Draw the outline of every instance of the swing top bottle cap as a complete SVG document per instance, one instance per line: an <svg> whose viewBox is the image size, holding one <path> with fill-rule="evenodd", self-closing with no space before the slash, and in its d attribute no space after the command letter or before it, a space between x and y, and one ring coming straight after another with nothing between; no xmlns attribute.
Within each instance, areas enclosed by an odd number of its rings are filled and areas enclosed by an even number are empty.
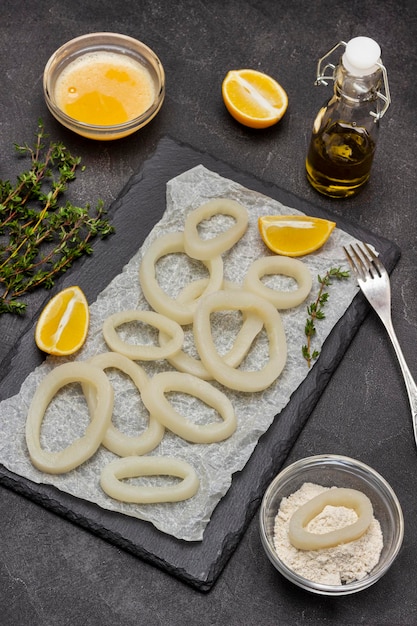
<svg viewBox="0 0 417 626"><path fill-rule="evenodd" d="M357 37L352 39L347 43L345 51L342 58L342 62L346 70L351 74L358 76L366 76L374 73L380 67L381 59L380 60L381 51L380 47L376 41L368 37Z"/></svg>

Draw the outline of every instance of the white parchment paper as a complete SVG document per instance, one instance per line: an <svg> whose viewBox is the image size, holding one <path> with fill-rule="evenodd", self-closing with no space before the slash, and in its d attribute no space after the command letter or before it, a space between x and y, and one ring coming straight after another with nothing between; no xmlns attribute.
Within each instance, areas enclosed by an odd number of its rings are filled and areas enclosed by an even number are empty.
<svg viewBox="0 0 417 626"><path fill-rule="evenodd" d="M136 505L120 503L106 496L99 486L100 470L116 456L101 446L95 455L80 467L64 475L49 475L38 471L32 466L27 451L24 437L26 414L36 387L45 374L65 360L51 357L27 377L17 395L0 403L0 462L11 471L35 482L52 484L63 491L95 503L102 507L147 520L164 532L188 541L201 540L214 508L229 488L233 474L244 467L260 437L268 428L274 418L288 403L291 395L309 372L301 351L305 339L306 305L316 298L318 290L317 275L323 276L330 267L347 268L342 246L355 241L350 235L336 228L329 240L319 251L302 259L309 267L313 276L313 289L305 305L281 313L289 347L287 363L279 379L268 389L260 393L248 394L230 391L214 383L227 394L234 406L238 422L237 431L226 441L214 444L194 444L186 442L170 432L166 433L160 445L150 454L175 456L187 460L196 470L200 480L200 488L196 496L185 502L154 505ZM185 215L211 198L228 197L245 205L249 214L249 227L245 235L224 257L224 278L241 284L252 261L269 253L259 235L257 223L259 215L296 214L300 212L224 178L200 165L171 180L167 186L167 206L163 217L150 233L141 249L90 306L90 329L86 344L73 360L84 360L107 350L101 330L104 319L115 312L134 308L149 309L138 282L138 270L143 253L155 238L165 233L183 231ZM59 393L48 408L42 428L41 443L48 450L59 450L81 436L88 422L88 414L83 396L77 384ZM114 370L106 370L115 388L114 424L125 433L137 435L146 428L148 416L137 391L128 378ZM203 264L191 261L180 253L162 258L156 267L159 284L171 295L176 295L187 282L208 275ZM356 281L351 279L332 283L325 319L317 323L315 346L319 349L335 324L349 305L357 290ZM231 346L240 322L236 314L215 315L213 331L220 352ZM189 396L178 394L176 409L180 407L188 417L202 423L214 419L211 409ZM153 331L141 328L140 338L137 323L119 329L123 338L133 343L155 342L156 337ZM219 216L202 224L202 237L211 236L227 228L229 217ZM261 334L243 367L257 369L265 348ZM173 369L166 361L140 363L151 376L157 372ZM292 288L291 279L268 277L268 284L277 288ZM195 355L191 327L186 327L185 351Z"/></svg>

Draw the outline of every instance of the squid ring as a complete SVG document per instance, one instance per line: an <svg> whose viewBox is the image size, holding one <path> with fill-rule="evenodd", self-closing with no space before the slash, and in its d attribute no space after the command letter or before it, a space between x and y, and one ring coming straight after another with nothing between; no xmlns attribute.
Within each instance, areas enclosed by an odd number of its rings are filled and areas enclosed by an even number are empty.
<svg viewBox="0 0 417 626"><path fill-rule="evenodd" d="M346 488L331 488L313 498L297 509L290 519L289 530L289 538L292 545L300 550L313 550L329 548L359 539L367 530L372 522L373 514L373 508L370 500L365 494L358 490ZM358 516L358 521L333 531L321 534L309 532L306 527L310 521L320 513L328 505L339 507L343 506L355 510Z"/></svg>
<svg viewBox="0 0 417 626"><path fill-rule="evenodd" d="M79 466L93 455L99 447L109 426L113 409L113 389L106 375L98 368L90 364L81 362L69 362L56 367L41 381L36 390L29 408L26 424L26 441L30 457L34 466L41 471L53 474L59 474L67 472ZM42 423L46 410L52 399L59 389L72 382L81 382L95 388L96 396L94 406L90 409L91 421L87 427L84 435L59 452L50 452L41 448L40 439L40 432Z"/></svg>
<svg viewBox="0 0 417 626"><path fill-rule="evenodd" d="M204 380L211 380L212 376L208 372L200 360L194 357L181 350L171 357L167 358L168 362L179 371L193 375ZM188 303L195 300L201 296L208 284L208 277L203 279L195 280L187 284L177 296L177 302ZM168 340L168 336L165 332L160 332L159 337L159 341L163 346Z"/></svg>
<svg viewBox="0 0 417 626"><path fill-rule="evenodd" d="M104 321L102 330L104 338L108 346L115 352L117 352L133 360L141 360L146 361L163 359L173 355L181 349L184 338L184 331L178 323L161 314L150 311L128 310L111 315ZM132 321L140 321L148 324L167 334L170 339L162 346L129 344L121 339L116 330L118 326Z"/></svg>
<svg viewBox="0 0 417 626"><path fill-rule="evenodd" d="M234 409L230 401L225 394L207 382L189 374L172 371L155 374L147 387L143 390L142 399L151 414L155 416L166 428L187 441L195 443L211 443L223 441L233 434L237 426L237 421ZM218 412L222 418L222 422L218 421L203 425L195 424L179 413L165 397L165 392L178 391L198 398Z"/></svg>
<svg viewBox="0 0 417 626"><path fill-rule="evenodd" d="M156 278L156 263L161 257L173 253L184 253L184 232L169 233L154 240L143 256L139 271L139 279L144 296L155 311L165 315L183 325L191 323L196 306L197 300L186 304L181 303L170 297L159 285ZM217 256L211 259L202 261L209 271L210 277L205 293L220 289L223 281L223 262L221 256Z"/></svg>
<svg viewBox="0 0 417 626"><path fill-rule="evenodd" d="M194 318L194 339L200 358L207 369L218 382L231 389L244 392L254 392L263 390L270 386L280 374L285 366L287 354L287 347L285 334L280 314L270 302L248 291L223 290L204 296L199 303ZM269 341L269 360L262 369L255 371L244 371L230 367L218 353L212 337L210 326L210 317L211 313L223 310L238 310L254 312L262 319Z"/></svg>
<svg viewBox="0 0 417 626"><path fill-rule="evenodd" d="M150 414L148 426L143 433L137 436L130 436L123 433L111 422L104 437L102 442L105 447L112 452L120 456L142 455L156 448L164 436L165 430L161 423L154 417ZM139 392L148 384L149 380L143 368L127 357L114 352L107 352L90 358L89 363L102 370L109 368L114 368L119 370L126 374L130 378L137 388ZM83 390L89 403L94 401L90 394L92 388L86 385Z"/></svg>
<svg viewBox="0 0 417 626"><path fill-rule="evenodd" d="M233 367L237 367L244 359L254 339L263 327L263 321L254 313L244 314L244 319L243 324L238 333L231 349L222 357L225 363ZM180 350L178 353L167 359L170 364L180 371L194 375L204 380L212 380L213 376L209 373L201 361ZM186 301L187 299L199 297L207 283L207 279L201 279L188 284L181 292L178 297L178 301ZM224 285L229 289L241 289L239 286L229 282ZM161 343L168 341L168 337L165 333L160 333L159 339Z"/></svg>
<svg viewBox="0 0 417 626"><path fill-rule="evenodd" d="M213 199L202 205L188 214L185 221L184 234L184 239L185 251L190 257L201 260L207 260L219 255L231 248L242 236L246 231L248 224L248 213L245 207L237 202L226 198ZM212 238L204 240L199 236L197 227L200 222L213 216L219 214L228 215L234 218L236 221L234 225L220 234Z"/></svg>
<svg viewBox="0 0 417 626"><path fill-rule="evenodd" d="M167 357L167 361L175 368L179 371L185 373L195 376L203 380L212 380L213 378L200 360L188 354L183 350L170 357ZM170 338L164 333L160 331L159 338L159 342L163 345Z"/></svg>
<svg viewBox="0 0 417 626"><path fill-rule="evenodd" d="M113 461L103 468L101 473L100 484L104 492L111 497L120 501L141 504L182 501L191 498L197 491L199 487L199 479L193 467L183 460L169 457L146 457L130 456ZM140 486L124 483L120 479L154 475L174 476L182 479L178 484L171 486Z"/></svg>
<svg viewBox="0 0 417 626"><path fill-rule="evenodd" d="M207 288L209 279L207 278L200 278L202 279L195 280L185 285L180 292L177 297L177 302L187 303L191 302L201 297L206 288Z"/></svg>
<svg viewBox="0 0 417 626"><path fill-rule="evenodd" d="M307 298L312 286L312 277L309 268L302 261L292 258L276 256L258 258L254 261L249 268L244 281L244 288L270 301L277 309L287 309L298 306ZM280 291L268 287L261 282L261 277L269 274L282 274L294 278L298 285L296 290Z"/></svg>

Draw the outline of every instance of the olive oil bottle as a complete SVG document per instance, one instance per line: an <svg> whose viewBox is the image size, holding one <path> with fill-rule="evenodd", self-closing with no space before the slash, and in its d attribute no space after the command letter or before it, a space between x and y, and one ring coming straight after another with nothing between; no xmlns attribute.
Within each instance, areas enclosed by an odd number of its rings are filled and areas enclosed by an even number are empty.
<svg viewBox="0 0 417 626"><path fill-rule="evenodd" d="M334 81L334 92L331 98L320 110L315 119L306 162L307 178L316 190L331 197L342 198L356 194L369 179L374 156L379 128L379 121L385 113L390 103L389 89L386 71L380 57L380 47L375 41L367 37L357 37L346 43L340 42L318 61L316 84L326 84L329 79ZM345 46L345 51L337 65L328 63L323 67L324 61L340 46ZM330 69L331 75L325 75Z"/></svg>

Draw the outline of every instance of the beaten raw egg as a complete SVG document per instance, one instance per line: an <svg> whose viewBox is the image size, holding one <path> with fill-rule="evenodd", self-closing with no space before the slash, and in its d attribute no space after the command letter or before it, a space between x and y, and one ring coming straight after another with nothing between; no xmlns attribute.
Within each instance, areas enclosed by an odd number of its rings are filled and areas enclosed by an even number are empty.
<svg viewBox="0 0 417 626"><path fill-rule="evenodd" d="M56 103L66 114L75 119L85 123L104 126L119 124L130 121L144 113L151 106L155 96L155 88L148 70L133 59L114 52L106 51L88 53L69 64L62 72L56 81L55 90Z"/></svg>
<svg viewBox="0 0 417 626"><path fill-rule="evenodd" d="M78 37L61 46L49 59L44 70L43 84L46 103L53 116L66 127L85 137L102 140L111 140L124 137L138 130L154 118L161 108L165 94L165 76L163 67L159 59L151 49L136 39L117 33L98 32Z"/></svg>

